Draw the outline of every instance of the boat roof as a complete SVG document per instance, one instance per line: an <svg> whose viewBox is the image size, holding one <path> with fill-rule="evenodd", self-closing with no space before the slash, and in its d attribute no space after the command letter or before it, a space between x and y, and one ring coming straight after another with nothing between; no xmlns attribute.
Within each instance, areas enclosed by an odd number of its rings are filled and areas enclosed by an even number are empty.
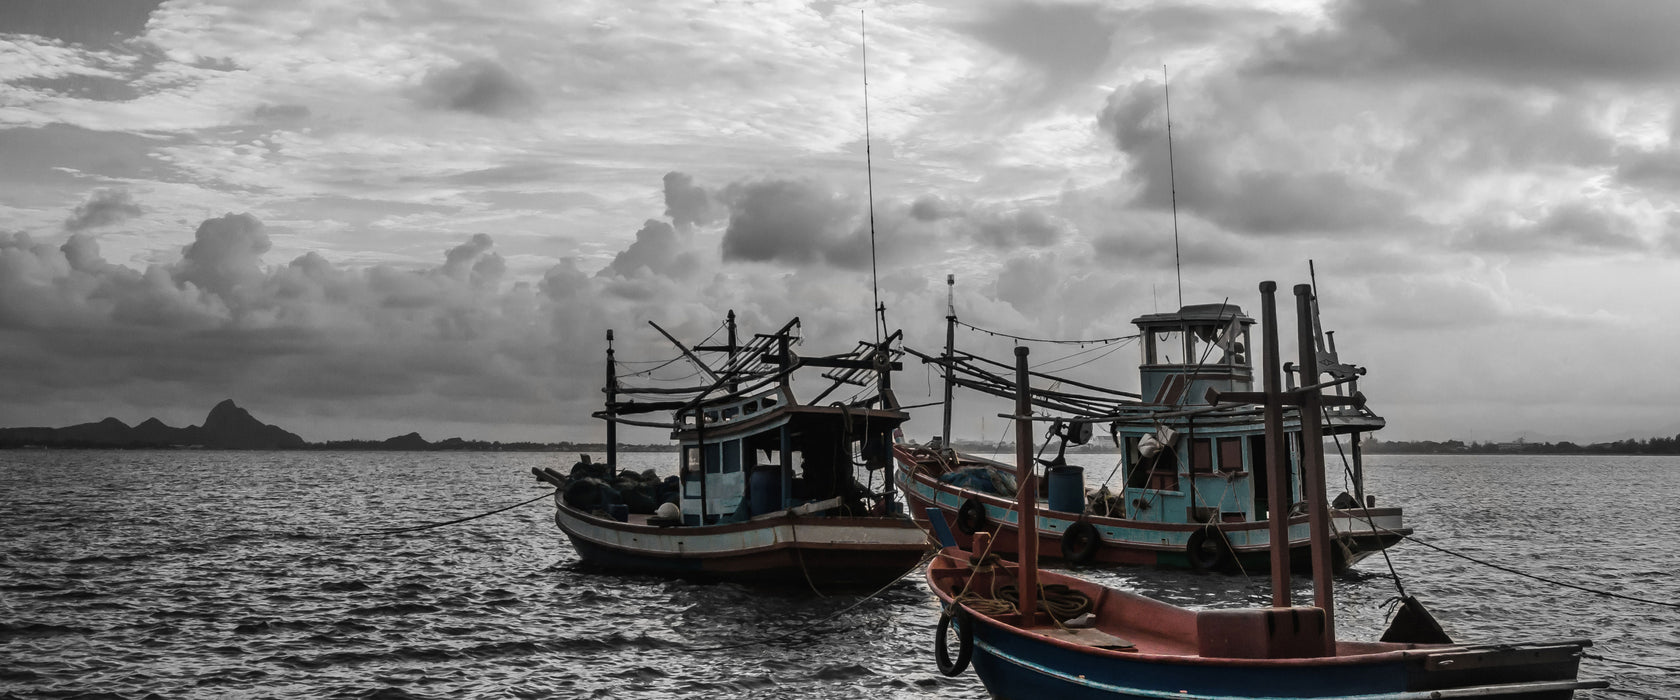
<svg viewBox="0 0 1680 700"><path fill-rule="evenodd" d="M1222 304L1205 304L1187 305L1175 312L1169 312L1149 314L1133 319L1132 323L1141 327L1149 326L1176 325L1187 322L1229 322L1234 319L1250 325L1255 320L1245 315L1240 306L1228 303Z"/></svg>

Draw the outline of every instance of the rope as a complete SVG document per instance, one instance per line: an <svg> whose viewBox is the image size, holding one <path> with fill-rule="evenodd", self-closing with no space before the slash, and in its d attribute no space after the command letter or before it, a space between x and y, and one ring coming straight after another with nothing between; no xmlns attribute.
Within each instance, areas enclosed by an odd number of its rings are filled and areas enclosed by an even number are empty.
<svg viewBox="0 0 1680 700"><path fill-rule="evenodd" d="M1665 671L1670 672L1680 672L1680 667L1673 667L1637 662L1591 653L1583 652L1584 657L1596 660L1605 661L1639 667Z"/></svg>
<svg viewBox="0 0 1680 700"><path fill-rule="evenodd" d="M1466 560L1505 572L1555 585L1613 598L1673 608L1680 608L1680 603L1660 601L1615 593L1550 579L1496 564L1438 546L1417 538L1414 534L1401 541L1415 543Z"/></svg>
<svg viewBox="0 0 1680 700"><path fill-rule="evenodd" d="M802 554L802 549L799 545L797 534L798 522L795 520L789 524L789 530L791 538L791 544L794 551L802 574L810 590L819 598L827 598L828 596L821 592L815 585L813 580L810 575Z"/></svg>
<svg viewBox="0 0 1680 700"><path fill-rule="evenodd" d="M1403 598L1407 596L1400 578L1387 551L1387 546L1379 549L1391 574L1391 578L1396 586L1399 598ZM1338 435L1332 434L1333 442L1337 447L1338 453L1342 460L1344 483L1346 487L1346 480L1351 478L1351 468L1346 454L1343 450ZM1362 500L1359 505L1367 523L1374 532L1381 528L1375 525L1374 518L1370 513L1368 505Z"/></svg>
<svg viewBox="0 0 1680 700"><path fill-rule="evenodd" d="M978 332L982 332L995 337L1003 337L1019 341L1050 344L1071 345L1107 344L1132 339L1139 338L1137 334L1109 338L1091 339L1062 340L1025 337L978 327L959 320L955 324Z"/></svg>
<svg viewBox="0 0 1680 700"><path fill-rule="evenodd" d="M371 530L349 533L349 536L387 535L435 528L470 521L499 513L532 503L553 496L558 493L558 489L532 499L477 515L465 517L445 522L432 523L409 527Z"/></svg>
<svg viewBox="0 0 1680 700"><path fill-rule="evenodd" d="M803 628L744 642L710 647L683 647L684 651L697 652L710 652L728 650L775 642L787 639L814 626L823 624L844 615L876 597L901 581L910 574L919 571L933 557L934 553L925 554L918 563L894 579L856 602L829 615L809 623Z"/></svg>

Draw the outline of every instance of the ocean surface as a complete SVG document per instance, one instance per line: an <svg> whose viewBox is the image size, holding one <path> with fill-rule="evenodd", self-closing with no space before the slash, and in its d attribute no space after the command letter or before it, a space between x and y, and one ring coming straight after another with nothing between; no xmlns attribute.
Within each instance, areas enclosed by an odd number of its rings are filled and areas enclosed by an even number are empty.
<svg viewBox="0 0 1680 700"><path fill-rule="evenodd" d="M144 451L2 451L0 472L0 697L183 697L984 698L973 671L952 679L937 673L931 651L938 608L916 574L870 598L599 574L584 569L554 523L549 500L451 526L385 536L367 531L454 520L542 495L529 467L569 468L577 455L544 453L379 453ZM1543 577L1647 599L1680 601L1680 459L1652 457L1374 456L1367 467L1368 489L1382 505L1401 505L1421 540ZM1540 583L1406 542L1390 551L1407 591L1421 598L1457 641L1593 639L1595 655L1671 668L1680 667L1680 611ZM1193 607L1262 606L1270 600L1265 577L1115 569L1081 574ZM1338 625L1344 639L1378 637L1394 585L1380 556L1337 580ZM1587 659L1581 676L1615 684L1578 698L1680 699L1680 673ZM673 472L676 454L622 454L624 467ZM1112 469L1113 455L1073 455L1093 483Z"/></svg>

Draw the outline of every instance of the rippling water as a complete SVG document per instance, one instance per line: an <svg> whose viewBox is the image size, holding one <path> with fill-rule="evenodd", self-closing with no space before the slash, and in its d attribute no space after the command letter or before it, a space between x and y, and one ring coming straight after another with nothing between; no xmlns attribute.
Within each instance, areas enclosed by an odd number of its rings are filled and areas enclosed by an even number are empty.
<svg viewBox="0 0 1680 700"><path fill-rule="evenodd" d="M543 502L463 524L391 536L360 533L476 514L541 494L528 474L532 465L568 467L572 456L534 453L325 453L0 451L0 695L12 697L219 697L223 696L448 697L479 696L637 698L714 697L984 697L972 672L951 680L936 673L930 651L937 611L931 595L915 576L825 622L860 598L605 575L582 570ZM1372 457L1369 488L1386 504L1401 504L1421 536L1455 550L1541 575L1646 598L1677 601L1676 554L1662 536L1680 530L1680 458ZM1408 543L1392 551L1403 581L1460 641L1589 637L1604 656L1680 668L1680 617L1674 609L1621 601L1533 582ZM1084 574L1194 607L1264 604L1269 600L1264 578L1118 569ZM1380 558L1338 581L1339 626L1345 638L1374 638L1384 625L1381 604L1394 590ZM1582 676L1610 679L1617 688L1579 698L1680 698L1676 674L1588 660ZM674 454L624 455L625 466L666 470ZM1113 457L1081 454L1073 461L1107 469Z"/></svg>

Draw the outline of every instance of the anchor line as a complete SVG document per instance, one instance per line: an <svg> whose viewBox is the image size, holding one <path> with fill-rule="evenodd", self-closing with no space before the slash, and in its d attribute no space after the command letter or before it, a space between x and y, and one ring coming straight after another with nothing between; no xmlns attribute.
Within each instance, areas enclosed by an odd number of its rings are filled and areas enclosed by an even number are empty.
<svg viewBox="0 0 1680 700"><path fill-rule="evenodd" d="M681 646L683 650L693 652L711 652L729 650L781 641L792 637L813 627L833 620L859 607L865 603L877 597L912 573L917 572L936 554L930 551L915 565L901 575L852 604L824 617L806 624L799 629L744 642L708 647L693 647Z"/></svg>
<svg viewBox="0 0 1680 700"><path fill-rule="evenodd" d="M1599 654L1583 652L1584 657L1596 660L1622 664L1638 667L1665 671L1670 672L1680 672L1680 667L1674 667L1657 665L1631 661L1613 657L1609 657Z"/></svg>
<svg viewBox="0 0 1680 700"><path fill-rule="evenodd" d="M535 498L484 513L443 522L431 523L409 527L371 530L349 533L353 537L380 535L388 535L436 528L474 520L510 510L515 508L533 503L543 499L551 497L559 493L558 488Z"/></svg>

